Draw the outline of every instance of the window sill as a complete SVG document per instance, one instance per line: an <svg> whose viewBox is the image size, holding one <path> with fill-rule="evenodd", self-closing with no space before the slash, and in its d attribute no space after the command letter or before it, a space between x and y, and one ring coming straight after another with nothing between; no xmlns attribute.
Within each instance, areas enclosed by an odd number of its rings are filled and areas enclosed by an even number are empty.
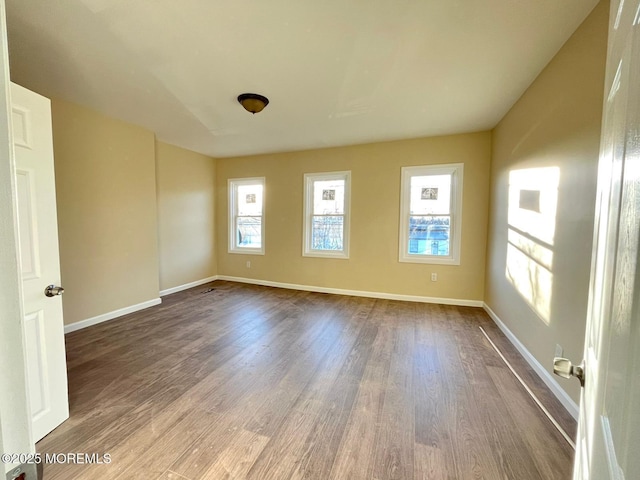
<svg viewBox="0 0 640 480"><path fill-rule="evenodd" d="M460 265L460 259L458 258L447 257L427 256L402 256L399 258L399 262L404 263L418 263L422 264L445 265Z"/></svg>
<svg viewBox="0 0 640 480"><path fill-rule="evenodd" d="M229 249L227 253L234 254L257 255L265 255L265 253L263 249L252 249L246 248L248 249Z"/></svg>
<svg viewBox="0 0 640 480"><path fill-rule="evenodd" d="M313 251L304 251L302 255L305 257L327 258L340 259L349 259L349 254L342 252L335 252Z"/></svg>

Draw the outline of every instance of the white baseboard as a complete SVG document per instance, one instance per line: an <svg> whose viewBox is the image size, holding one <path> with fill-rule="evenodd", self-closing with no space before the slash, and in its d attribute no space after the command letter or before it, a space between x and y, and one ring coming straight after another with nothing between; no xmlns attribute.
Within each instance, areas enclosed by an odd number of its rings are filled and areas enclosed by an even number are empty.
<svg viewBox="0 0 640 480"><path fill-rule="evenodd" d="M216 279L229 281L296 290L352 296L396 300L413 302L442 304L462 306L469 306L482 307L484 303L480 300L471 300L431 297L366 291L352 290L285 283L272 281L229 276L223 275L219 275Z"/></svg>
<svg viewBox="0 0 640 480"><path fill-rule="evenodd" d="M64 330L65 334L89 327L124 315L142 310L159 304L162 302L161 298L156 298L151 300L127 307L103 314L67 325L65 325Z"/></svg>
<svg viewBox="0 0 640 480"><path fill-rule="evenodd" d="M508 328L505 324L485 302L483 308L509 340L516 348L532 368L562 404L569 413L577 420L579 416L579 407L569 395L564 391L556 380L549 371L547 371L529 351Z"/></svg>
<svg viewBox="0 0 640 480"><path fill-rule="evenodd" d="M175 293L191 288L205 284L214 281L218 279L217 275L209 277L203 279L192 282L174 287L163 290L159 292L160 297Z"/></svg>

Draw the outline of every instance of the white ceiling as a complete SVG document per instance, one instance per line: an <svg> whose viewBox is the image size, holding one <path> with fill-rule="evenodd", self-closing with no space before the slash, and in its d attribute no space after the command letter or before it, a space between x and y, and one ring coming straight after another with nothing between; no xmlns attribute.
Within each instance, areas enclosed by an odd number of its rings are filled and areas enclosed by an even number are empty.
<svg viewBox="0 0 640 480"><path fill-rule="evenodd" d="M216 157L287 151L492 129L594 7L598 0L261 0L6 0L12 80L44 95L66 99L152 130L160 140ZM242 109L235 98L246 91L265 95L272 101L261 114L252 115Z"/></svg>

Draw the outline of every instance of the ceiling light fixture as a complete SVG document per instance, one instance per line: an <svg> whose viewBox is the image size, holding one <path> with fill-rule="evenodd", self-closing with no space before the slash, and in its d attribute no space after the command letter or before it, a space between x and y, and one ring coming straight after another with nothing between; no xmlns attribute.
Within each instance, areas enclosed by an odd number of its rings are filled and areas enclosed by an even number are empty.
<svg viewBox="0 0 640 480"><path fill-rule="evenodd" d="M252 93L244 93L239 95L237 99L240 104L249 112L253 114L257 113L261 111L267 106L269 102L268 98L258 94Z"/></svg>

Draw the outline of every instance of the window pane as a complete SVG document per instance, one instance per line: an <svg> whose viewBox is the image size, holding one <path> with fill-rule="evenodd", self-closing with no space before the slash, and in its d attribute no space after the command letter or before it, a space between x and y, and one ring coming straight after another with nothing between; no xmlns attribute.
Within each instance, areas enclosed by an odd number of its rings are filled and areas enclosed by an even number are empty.
<svg viewBox="0 0 640 480"><path fill-rule="evenodd" d="M241 216L251 216L255 215L257 216L262 215L263 199L263 186L258 184L259 185L239 185L237 188L238 200L237 198L238 206L237 214Z"/></svg>
<svg viewBox="0 0 640 480"><path fill-rule="evenodd" d="M330 180L314 181L313 188L314 195L313 202L313 214L316 215L344 214L344 205L345 183L345 179L338 179L334 180Z"/></svg>
<svg viewBox="0 0 640 480"><path fill-rule="evenodd" d="M237 235L237 246L240 248L261 248L261 231L262 217L237 217L237 227L236 231Z"/></svg>
<svg viewBox="0 0 640 480"><path fill-rule="evenodd" d="M436 217L430 216L411 216L409 224L409 241L408 250L409 254L420 255L428 255L449 256L450 232L450 217L446 216L440 216Z"/></svg>
<svg viewBox="0 0 640 480"><path fill-rule="evenodd" d="M411 176L410 203L410 214L450 214L451 202L451 174L441 175Z"/></svg>
<svg viewBox="0 0 640 480"><path fill-rule="evenodd" d="M344 216L314 216L312 219L312 231L311 248L314 250L330 250L334 251L343 249L343 232Z"/></svg>

